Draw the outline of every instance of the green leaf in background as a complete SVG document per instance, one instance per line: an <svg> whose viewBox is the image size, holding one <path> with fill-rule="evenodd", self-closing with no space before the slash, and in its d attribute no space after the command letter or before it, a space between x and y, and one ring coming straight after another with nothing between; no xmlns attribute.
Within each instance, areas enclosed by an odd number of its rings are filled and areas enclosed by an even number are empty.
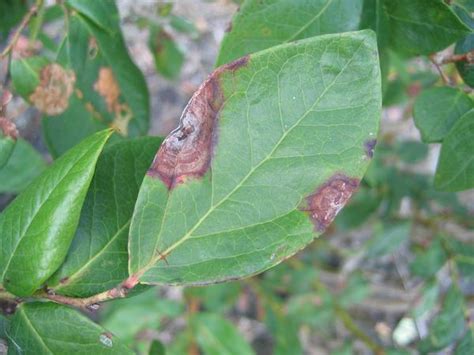
<svg viewBox="0 0 474 355"><path fill-rule="evenodd" d="M138 333L142 330L159 328L161 321L164 317L171 317L175 318L184 312L183 305L173 301L161 298L158 294L157 289L153 288L137 296L126 299L120 299L107 303L101 317L101 325L111 331L127 344L132 344Z"/></svg>
<svg viewBox="0 0 474 355"><path fill-rule="evenodd" d="M435 188L442 191L450 191L452 192L465 190L474 187L474 110L471 110L459 119L444 139L442 146L434 181Z"/></svg>
<svg viewBox="0 0 474 355"><path fill-rule="evenodd" d="M157 340L153 340L152 345L151 343L150 349L148 353L148 355L165 355L166 353L166 349L164 345L159 341Z"/></svg>
<svg viewBox="0 0 474 355"><path fill-rule="evenodd" d="M433 276L443 266L447 259L447 256L443 248L441 240L437 238L433 241L432 241L428 249L422 252L418 252L414 261L410 264L410 268L412 273L421 277L426 278Z"/></svg>
<svg viewBox="0 0 474 355"><path fill-rule="evenodd" d="M472 12L474 12L474 1L472 0L454 0L453 2L458 5L462 7L466 10Z"/></svg>
<svg viewBox="0 0 474 355"><path fill-rule="evenodd" d="M447 238L448 246L452 256L461 275L466 278L470 281L474 280L474 243L465 243L457 240L453 238Z"/></svg>
<svg viewBox="0 0 474 355"><path fill-rule="evenodd" d="M190 297L199 298L203 307L208 311L221 314L229 309L237 300L241 292L242 287L239 281L208 286L206 287L189 287L185 289L185 293L186 297Z"/></svg>
<svg viewBox="0 0 474 355"><path fill-rule="evenodd" d="M469 96L460 90L455 88L445 86L432 88L424 91L418 96L415 102L413 114L416 127L420 130L422 140L427 143L441 142L448 133L459 118L474 107L474 102Z"/></svg>
<svg viewBox="0 0 474 355"><path fill-rule="evenodd" d="M0 131L0 172L1 174L1 169L6 165L10 158L13 152L15 147L16 139L13 138L9 136L3 134L1 128ZM0 189L0 191L3 187L3 185ZM0 116L0 120L2 119Z"/></svg>
<svg viewBox="0 0 474 355"><path fill-rule="evenodd" d="M442 0L384 0L390 23L391 45L396 49L404 53L415 55L428 55L441 50L460 39L469 34L470 30L456 15L450 7Z"/></svg>
<svg viewBox="0 0 474 355"><path fill-rule="evenodd" d="M457 355L471 355L474 348L474 326L472 325L471 325L466 333L456 347L454 354Z"/></svg>
<svg viewBox="0 0 474 355"><path fill-rule="evenodd" d="M216 314L202 312L193 316L191 320L191 326L195 335L198 344L204 355L238 354L241 355L250 355L255 354L250 346L232 323Z"/></svg>
<svg viewBox="0 0 474 355"><path fill-rule="evenodd" d="M40 154L26 141L21 138L17 140L12 153L7 163L0 170L0 193L8 193L17 194L24 190L35 178L41 174L46 167L46 163Z"/></svg>
<svg viewBox="0 0 474 355"><path fill-rule="evenodd" d="M376 224L374 237L369 240L367 247L367 256L372 258L383 256L392 252L399 248L401 244L410 238L411 230L411 221L402 221L397 223L385 224Z"/></svg>
<svg viewBox="0 0 474 355"><path fill-rule="evenodd" d="M175 79L179 76L184 60L184 55L173 39L163 28L155 27L153 26L150 31L150 35L148 43L149 46L154 58L156 70L166 78L171 79Z"/></svg>
<svg viewBox="0 0 474 355"><path fill-rule="evenodd" d="M397 142L395 146L395 153L398 157L402 161L409 164L413 164L418 163L422 161L427 157L429 150L428 145L418 141L412 140L405 140Z"/></svg>
<svg viewBox="0 0 474 355"><path fill-rule="evenodd" d="M276 300L274 296L272 300L272 305L266 304L265 311L265 324L272 335L274 342L272 354L277 355L285 355L290 354L295 355L299 355L303 354L300 342L298 336L299 324L293 319L282 312L284 305L279 303L275 304ZM271 297L270 293L268 296Z"/></svg>
<svg viewBox="0 0 474 355"><path fill-rule="evenodd" d="M383 4L384 0L364 0L363 4L363 8L361 18L360 29L372 29L377 35L378 47L380 51L385 48L386 48L389 42L390 30L388 17Z"/></svg>
<svg viewBox="0 0 474 355"><path fill-rule="evenodd" d="M48 283L48 287L53 289L55 293L78 297L85 297L102 292L113 287L128 277L128 255L127 248L129 227L140 185L147 170L153 159L155 153L161 144L162 138L144 137L119 142L107 147L99 158L93 179L82 209L79 224L66 260Z"/></svg>
<svg viewBox="0 0 474 355"><path fill-rule="evenodd" d="M27 0L2 0L0 3L0 42L3 42L7 37L10 30L19 23L24 15L27 11L29 6Z"/></svg>
<svg viewBox="0 0 474 355"><path fill-rule="evenodd" d="M0 338L2 339L6 339L9 326L9 321L7 318L0 314Z"/></svg>
<svg viewBox="0 0 474 355"><path fill-rule="evenodd" d="M363 0L272 0L268 1L246 0L233 19L229 31L223 39L217 61L216 66L224 64L248 54L252 53L284 43L324 34L343 32L356 30L359 25Z"/></svg>
<svg viewBox="0 0 474 355"><path fill-rule="evenodd" d="M96 162L105 143L112 133L109 129L98 133L88 138L72 149L30 184L26 190L14 200L0 216L0 229L2 233L0 240L0 267L1 273L0 278L5 288L17 296L29 296L37 289L56 271L65 258L79 220L81 208L94 172Z"/></svg>
<svg viewBox="0 0 474 355"><path fill-rule="evenodd" d="M142 73L130 58L120 29L118 12L114 1L97 2L93 1L72 1L66 1L74 10L70 16L68 34L59 51L57 59L58 63L75 73L75 82L74 91L70 98L67 110L57 115L45 117L42 123L46 142L53 156L58 156L85 137L106 127L112 126L124 136L136 136L146 134L149 124L149 103L148 90Z"/></svg>
<svg viewBox="0 0 474 355"><path fill-rule="evenodd" d="M370 291L370 287L368 282L366 278L361 274L356 272L350 275L349 279L346 281L346 285L341 293L338 297L337 301L340 306L347 308L364 300L369 295Z"/></svg>
<svg viewBox="0 0 474 355"><path fill-rule="evenodd" d="M440 351L457 339L462 335L465 327L464 316L464 302L462 292L455 286L453 284L446 294L441 311L431 323L428 336L420 341L417 348L424 354L430 352Z"/></svg>
<svg viewBox="0 0 474 355"><path fill-rule="evenodd" d="M464 61L456 61L456 67L465 84L471 87L474 87L474 64ZM455 54L462 54L467 53L474 50L474 34L470 34L463 39L457 42L454 50Z"/></svg>
<svg viewBox="0 0 474 355"><path fill-rule="evenodd" d="M17 59L13 59L10 66L13 88L16 94L21 95L25 100L29 101L29 97L40 83L40 70L51 62L46 58L41 56L32 56L30 57Z"/></svg>
<svg viewBox="0 0 474 355"><path fill-rule="evenodd" d="M334 35L327 35L280 46L254 54L217 69L194 96L183 115L181 126L166 139L141 187L130 230L130 272L145 283L191 284L198 285L244 277L264 271L292 255L321 234L356 189L370 161L371 150L377 133L381 107L380 80L376 40L372 30Z"/></svg>
<svg viewBox="0 0 474 355"><path fill-rule="evenodd" d="M335 222L340 230L347 230L358 227L365 223L370 216L374 214L382 202L381 198L375 189L365 187L361 187L357 193L353 197L350 202L338 215Z"/></svg>
<svg viewBox="0 0 474 355"><path fill-rule="evenodd" d="M27 303L20 306L11 320L9 335L9 354L39 355L62 354L112 354L116 355L133 354L120 340L111 333L93 322L77 311L67 307L48 302L44 303L37 302L33 303Z"/></svg>

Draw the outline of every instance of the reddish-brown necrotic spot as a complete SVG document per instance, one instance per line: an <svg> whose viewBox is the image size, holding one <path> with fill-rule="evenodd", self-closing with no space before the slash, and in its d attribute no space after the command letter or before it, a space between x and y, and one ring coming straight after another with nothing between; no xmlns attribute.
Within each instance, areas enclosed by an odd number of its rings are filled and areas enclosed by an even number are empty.
<svg viewBox="0 0 474 355"><path fill-rule="evenodd" d="M375 139L371 139L373 140L369 140L364 143L364 146L367 157L372 158L373 158L374 150L377 143L377 140Z"/></svg>
<svg viewBox="0 0 474 355"><path fill-rule="evenodd" d="M214 147L217 141L217 123L219 114L224 102L224 95L222 91L220 80L224 72L233 72L248 63L248 57L245 57L220 67L214 71L195 93L186 107L181 117L179 126L169 134L162 144L147 174L151 176L160 178L170 190L179 184L185 182L189 177L198 178L204 176L210 166Z"/></svg>
<svg viewBox="0 0 474 355"><path fill-rule="evenodd" d="M359 180L354 178L350 178L342 174L336 174L330 178L327 182L320 186L317 191L306 198L307 205L302 209L309 213L317 231L322 232L325 230L348 201L353 193L356 191L359 185Z"/></svg>

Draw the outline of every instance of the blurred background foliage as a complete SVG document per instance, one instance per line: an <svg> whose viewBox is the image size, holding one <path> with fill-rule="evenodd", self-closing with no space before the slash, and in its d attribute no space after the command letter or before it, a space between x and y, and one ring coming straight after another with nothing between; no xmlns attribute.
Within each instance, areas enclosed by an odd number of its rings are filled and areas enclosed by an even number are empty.
<svg viewBox="0 0 474 355"><path fill-rule="evenodd" d="M361 2L359 27L377 30L383 78L383 105L382 129L372 163L359 191L325 234L306 249L275 268L250 279L201 288L156 287L128 299L112 301L91 316L141 354L169 354L366 354L455 353L465 355L474 353L474 218L473 170L467 171L464 180L445 178L456 166L472 159L474 151L472 88L474 84L474 68L467 60L451 61L453 54L464 54L474 49L474 35L452 36L456 29L444 34L436 25L443 13L438 11L439 6L447 6L467 28L473 26L474 2L469 0L445 1L388 1L368 0ZM68 25L80 38L83 24L73 21L65 24L61 7L47 2L19 39L9 61L1 61L1 78L7 76L8 64L15 95L6 112L19 128L20 137L0 170L0 208L4 208L53 159L87 135L106 126L124 127L123 136L164 135L173 128L186 101L213 67L224 31L241 1L140 1L118 0L119 15L100 18L119 44L111 46L108 37L80 48L82 41L72 43L77 52L64 51L63 28ZM30 95L40 80L37 67L49 62L72 63L73 69L82 70L79 53L94 58L93 65L75 79L81 89L64 115L69 119L67 125L33 108ZM98 103L100 90L87 92L86 88L103 62L113 67L121 90L118 110ZM1 0L0 5L0 43L5 44L11 29L17 26L32 4L26 0ZM425 32L396 20L404 16L414 23L420 19L435 24ZM127 104L142 115L124 126ZM470 130L472 139L461 147L455 148L461 134ZM450 149L465 150L459 162L449 153ZM471 126L459 126L460 117L465 115ZM96 56L95 47L107 48L104 56ZM88 107L81 95L97 105L95 109ZM0 339L3 335L4 318L0 318ZM131 82L120 77L135 76ZM147 103L150 90L151 111Z"/></svg>

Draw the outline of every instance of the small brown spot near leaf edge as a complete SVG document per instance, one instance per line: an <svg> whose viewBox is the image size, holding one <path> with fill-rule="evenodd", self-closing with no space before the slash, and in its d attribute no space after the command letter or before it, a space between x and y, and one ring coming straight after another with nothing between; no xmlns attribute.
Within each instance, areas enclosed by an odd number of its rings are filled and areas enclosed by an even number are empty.
<svg viewBox="0 0 474 355"><path fill-rule="evenodd" d="M364 143L364 147L366 155L369 158L373 158L374 152L375 147L377 143L377 140L375 139L372 139L368 140Z"/></svg>
<svg viewBox="0 0 474 355"><path fill-rule="evenodd" d="M349 177L341 173L337 173L332 176L324 183L317 188L317 190L306 198L306 206L301 210L308 212L310 218L314 225L317 232L324 232L332 222L341 209L346 205L352 195L358 188L360 183L359 179Z"/></svg>

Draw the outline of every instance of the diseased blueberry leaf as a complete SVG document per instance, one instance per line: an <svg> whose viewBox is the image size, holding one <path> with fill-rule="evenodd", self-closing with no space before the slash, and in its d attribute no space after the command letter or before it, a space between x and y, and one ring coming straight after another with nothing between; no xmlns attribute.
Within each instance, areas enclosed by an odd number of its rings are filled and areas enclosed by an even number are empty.
<svg viewBox="0 0 474 355"><path fill-rule="evenodd" d="M372 30L342 34L321 36L275 47L240 59L215 70L192 98L181 118L181 124L163 143L141 187L130 230L130 273L144 283L189 284L207 284L256 274L277 264L301 249L322 233L356 189L370 161L370 150L366 146L376 138L381 110L380 74L375 36Z"/></svg>

